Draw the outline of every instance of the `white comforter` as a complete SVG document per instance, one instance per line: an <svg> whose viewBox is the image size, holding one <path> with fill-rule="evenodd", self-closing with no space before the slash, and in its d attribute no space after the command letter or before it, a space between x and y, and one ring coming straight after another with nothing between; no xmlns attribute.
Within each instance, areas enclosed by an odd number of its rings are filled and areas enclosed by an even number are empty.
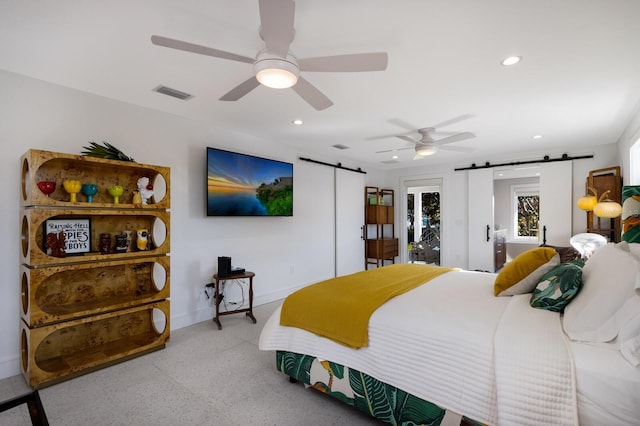
<svg viewBox="0 0 640 426"><path fill-rule="evenodd" d="M575 389L571 359L561 328L558 314L530 308L527 297L493 297L492 290L495 275L468 271L453 271L436 278L426 284L388 301L372 315L369 325L369 347L354 350L300 329L279 326L280 309L276 310L263 329L259 345L261 350L282 350L311 355L351 367L445 408L485 423L505 425L577 424Z"/></svg>

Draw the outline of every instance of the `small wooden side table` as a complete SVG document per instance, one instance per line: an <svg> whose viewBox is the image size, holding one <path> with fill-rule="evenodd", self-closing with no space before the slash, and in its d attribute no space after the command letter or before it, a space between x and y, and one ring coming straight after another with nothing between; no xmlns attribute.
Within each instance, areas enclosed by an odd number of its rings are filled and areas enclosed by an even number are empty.
<svg viewBox="0 0 640 426"><path fill-rule="evenodd" d="M219 277L218 274L214 274L215 285L214 292L214 302L216 310L215 316L212 320L217 324L218 330L222 329L221 323L219 317L221 316L245 312L245 315L249 317L254 324L257 322L253 314L252 308L253 304L253 278L255 274L249 271L244 272L223 277ZM233 280L236 279L249 279L249 307L247 308L239 309L231 311L220 312L219 309L220 302L219 293L220 283L229 280Z"/></svg>

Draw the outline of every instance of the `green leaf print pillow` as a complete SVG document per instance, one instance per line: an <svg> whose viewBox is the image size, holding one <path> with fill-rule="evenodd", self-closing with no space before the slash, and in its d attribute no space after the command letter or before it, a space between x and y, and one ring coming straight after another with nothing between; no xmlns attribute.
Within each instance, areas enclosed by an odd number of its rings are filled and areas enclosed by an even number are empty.
<svg viewBox="0 0 640 426"><path fill-rule="evenodd" d="M544 275L540 280L533 292L530 301L532 307L558 312L562 311L566 305L568 305L578 293L581 287L582 281L582 269L585 260L579 259L572 261L559 264Z"/></svg>

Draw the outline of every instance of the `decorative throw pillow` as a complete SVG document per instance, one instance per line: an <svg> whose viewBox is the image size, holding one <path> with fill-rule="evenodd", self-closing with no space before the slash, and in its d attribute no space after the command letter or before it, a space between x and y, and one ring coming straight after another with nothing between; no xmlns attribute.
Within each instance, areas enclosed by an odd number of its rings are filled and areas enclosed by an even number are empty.
<svg viewBox="0 0 640 426"><path fill-rule="evenodd" d="M533 292L530 302L532 307L558 312L562 311L573 299L580 289L582 282L582 268L585 262L581 259L563 263L556 266L544 275L537 285Z"/></svg>
<svg viewBox="0 0 640 426"><path fill-rule="evenodd" d="M540 247L549 247L554 249L560 256L560 262L562 263L571 261L576 260L581 258L581 253L572 247L551 246L551 245L542 244Z"/></svg>
<svg viewBox="0 0 640 426"><path fill-rule="evenodd" d="M539 247L524 252L516 257L503 268L496 278L494 285L494 296L509 296L519 294L531 293L536 286L538 282L547 272L560 263L559 256L553 248L545 247Z"/></svg>
<svg viewBox="0 0 640 426"><path fill-rule="evenodd" d="M563 324L564 330L570 339L578 341L595 342L608 342L615 338L623 327L631 321L638 313L636 302L638 297L635 288L640 268L640 262L629 252L613 243L609 243L596 251L585 264L582 275L583 283L580 292L570 304L564 309Z"/></svg>

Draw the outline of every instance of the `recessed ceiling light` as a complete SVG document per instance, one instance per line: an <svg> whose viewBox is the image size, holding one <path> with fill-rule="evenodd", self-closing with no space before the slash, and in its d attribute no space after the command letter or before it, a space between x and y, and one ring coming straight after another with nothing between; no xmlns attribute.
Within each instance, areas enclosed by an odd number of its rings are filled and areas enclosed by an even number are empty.
<svg viewBox="0 0 640 426"><path fill-rule="evenodd" d="M302 125L303 123L303 121L299 119L296 119L292 121L293 124L298 125Z"/></svg>
<svg viewBox="0 0 640 426"><path fill-rule="evenodd" d="M398 155L394 155L393 154L392 159L398 159Z"/></svg>
<svg viewBox="0 0 640 426"><path fill-rule="evenodd" d="M522 57L520 56L511 56L506 58L500 63L505 66L509 66L514 65L521 61Z"/></svg>
<svg viewBox="0 0 640 426"><path fill-rule="evenodd" d="M544 136L539 134L538 135L534 135L533 138L534 139L540 139Z"/></svg>

